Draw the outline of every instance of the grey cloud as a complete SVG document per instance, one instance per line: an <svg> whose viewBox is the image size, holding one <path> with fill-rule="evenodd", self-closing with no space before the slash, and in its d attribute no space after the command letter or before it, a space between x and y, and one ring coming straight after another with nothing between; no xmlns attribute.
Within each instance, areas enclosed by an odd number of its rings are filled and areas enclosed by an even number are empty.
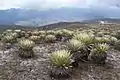
<svg viewBox="0 0 120 80"><path fill-rule="evenodd" d="M8 3L8 0L3 0L1 1L0 2L0 9L5 8L14 8L18 7L22 8L35 9L47 9L52 8L67 7L108 7L106 8L113 7L120 7L120 0L10 0Z"/></svg>

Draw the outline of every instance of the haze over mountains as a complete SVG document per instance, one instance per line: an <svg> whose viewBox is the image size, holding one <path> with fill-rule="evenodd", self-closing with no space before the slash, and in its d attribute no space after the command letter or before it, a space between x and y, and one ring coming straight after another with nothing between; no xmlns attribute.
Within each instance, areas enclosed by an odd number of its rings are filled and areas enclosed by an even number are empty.
<svg viewBox="0 0 120 80"><path fill-rule="evenodd" d="M96 8L65 8L51 9L43 11L28 9L19 9L11 8L13 9L1 10L0 11L0 24L3 25L10 24L14 24L27 26L31 25L29 26L40 26L54 23L61 22L71 22L87 20L97 19L108 18L119 19L120 17L120 9L118 8L114 9L116 8L103 8L105 9L98 8L100 9Z"/></svg>

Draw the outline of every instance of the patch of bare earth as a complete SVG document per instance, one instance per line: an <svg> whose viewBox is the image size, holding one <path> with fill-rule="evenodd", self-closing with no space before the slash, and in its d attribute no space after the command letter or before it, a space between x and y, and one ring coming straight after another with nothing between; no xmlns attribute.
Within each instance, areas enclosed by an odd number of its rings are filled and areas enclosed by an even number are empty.
<svg viewBox="0 0 120 80"><path fill-rule="evenodd" d="M59 43L55 43L47 44L49 43L44 44L40 44L35 46L34 51L36 56L34 58L28 59L23 59L18 56L17 48L13 48L6 50L0 50L0 80L120 80L120 52L113 50L109 51L108 58L107 56L106 64L103 66L93 64L85 63L81 63L79 64L79 68L75 69L71 78L67 79L51 79L51 77L49 75L50 60L51 51L52 52L56 50L63 49L65 49L66 48L65 43L61 42L57 42Z"/></svg>

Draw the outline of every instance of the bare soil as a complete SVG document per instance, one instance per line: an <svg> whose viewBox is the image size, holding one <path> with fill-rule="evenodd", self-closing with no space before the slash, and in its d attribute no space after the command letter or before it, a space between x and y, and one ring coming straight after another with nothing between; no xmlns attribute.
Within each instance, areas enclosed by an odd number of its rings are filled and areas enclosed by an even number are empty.
<svg viewBox="0 0 120 80"><path fill-rule="evenodd" d="M98 65L87 63L79 63L79 67L75 69L74 68L73 75L69 78L65 79L65 78L58 79L54 79L49 76L49 70L51 62L50 63L50 58L51 52L55 51L56 50L65 49L66 47L64 42L59 42L55 43L48 43L40 44L36 45L34 49L35 57L30 59L23 59L18 56L18 50L16 46L12 47L11 49L3 50L1 48L0 53L0 80L120 80L120 51L110 50L107 58L106 63L105 65Z"/></svg>

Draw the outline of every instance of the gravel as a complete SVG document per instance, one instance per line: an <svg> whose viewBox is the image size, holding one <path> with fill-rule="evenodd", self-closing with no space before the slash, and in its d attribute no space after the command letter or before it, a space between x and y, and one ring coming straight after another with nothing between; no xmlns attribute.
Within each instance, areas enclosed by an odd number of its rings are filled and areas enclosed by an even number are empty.
<svg viewBox="0 0 120 80"><path fill-rule="evenodd" d="M79 67L74 69L73 76L68 79L62 79L64 78L58 79L54 79L49 76L50 60L50 58L51 52L62 49L66 49L65 43L61 42L56 42L58 43L51 43L39 44L34 47L34 52L36 56L34 58L28 59L23 59L18 56L17 48L13 48L9 49L3 51L1 48L0 53L0 80L120 80L120 51L110 50L107 58L106 63L105 65L98 65L87 63L79 63Z"/></svg>

